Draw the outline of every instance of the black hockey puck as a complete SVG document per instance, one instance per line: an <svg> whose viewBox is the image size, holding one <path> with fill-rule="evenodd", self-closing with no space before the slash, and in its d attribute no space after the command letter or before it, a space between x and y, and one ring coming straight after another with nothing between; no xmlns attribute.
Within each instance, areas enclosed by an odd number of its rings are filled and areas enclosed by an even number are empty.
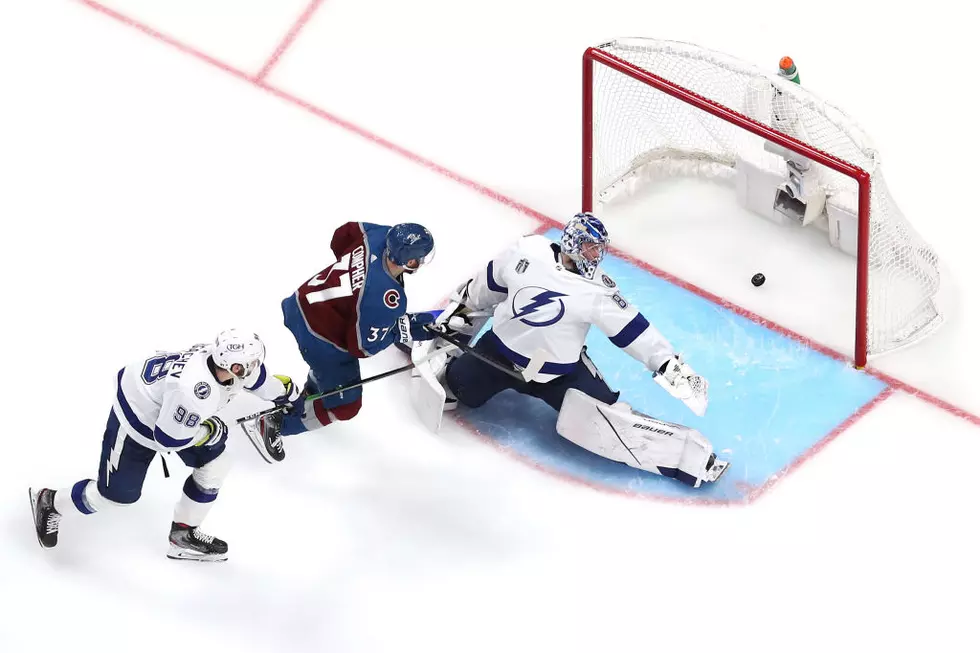
<svg viewBox="0 0 980 653"><path fill-rule="evenodd" d="M751 283L755 286L758 287L764 284L766 279L764 274L760 273L756 273L751 279Z"/></svg>

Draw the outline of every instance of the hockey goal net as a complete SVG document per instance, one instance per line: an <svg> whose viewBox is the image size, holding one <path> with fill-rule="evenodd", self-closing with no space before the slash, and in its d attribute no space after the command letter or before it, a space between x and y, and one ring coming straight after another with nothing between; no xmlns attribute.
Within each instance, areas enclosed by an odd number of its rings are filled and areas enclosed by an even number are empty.
<svg viewBox="0 0 980 653"><path fill-rule="evenodd" d="M806 171L807 181L820 195L819 205L797 211L803 225L817 212L832 241L842 222L828 222L828 215L853 217L853 242L848 246L836 245L856 258L855 365L863 368L868 358L915 342L931 333L943 319L934 299L939 287L939 258L910 225L890 195L881 173L879 156L865 133L845 114L796 83L726 55L686 43L634 38L616 40L585 51L583 63L583 210L595 210L618 195L630 194L640 185L674 175L734 177L739 166L755 171L791 167L795 172Z"/></svg>

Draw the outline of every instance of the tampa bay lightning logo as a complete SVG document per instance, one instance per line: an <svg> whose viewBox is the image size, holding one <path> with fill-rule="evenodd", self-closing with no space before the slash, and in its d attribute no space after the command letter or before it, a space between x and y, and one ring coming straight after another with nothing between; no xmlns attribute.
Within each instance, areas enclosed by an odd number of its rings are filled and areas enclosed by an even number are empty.
<svg viewBox="0 0 980 653"><path fill-rule="evenodd" d="M528 286L521 289L515 293L512 302L513 319L519 319L524 324L534 327L544 327L552 325L560 321L565 314L566 308L561 298L568 295L533 286Z"/></svg>

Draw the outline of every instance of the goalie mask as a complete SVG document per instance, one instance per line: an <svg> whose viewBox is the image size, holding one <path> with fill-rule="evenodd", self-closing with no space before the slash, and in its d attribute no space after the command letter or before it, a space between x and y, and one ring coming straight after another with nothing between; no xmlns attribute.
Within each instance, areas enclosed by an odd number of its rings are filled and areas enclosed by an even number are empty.
<svg viewBox="0 0 980 653"><path fill-rule="evenodd" d="M215 366L230 372L235 378L233 383L239 383L263 364L265 353L265 346L256 334L237 329L230 329L219 333L215 341L212 356Z"/></svg>
<svg viewBox="0 0 980 653"><path fill-rule="evenodd" d="M588 279L592 279L607 250L609 242L608 232L601 221L591 213L578 213L568 222L563 231L560 244L562 252L572 259L581 275Z"/></svg>

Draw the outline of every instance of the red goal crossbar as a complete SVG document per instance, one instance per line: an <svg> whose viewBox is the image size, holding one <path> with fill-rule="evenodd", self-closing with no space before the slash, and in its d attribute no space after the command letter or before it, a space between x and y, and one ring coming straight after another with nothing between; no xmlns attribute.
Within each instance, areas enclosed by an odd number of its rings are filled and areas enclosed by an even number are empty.
<svg viewBox="0 0 980 653"><path fill-rule="evenodd" d="M858 185L858 231L854 363L857 368L863 368L867 362L869 232L871 199L871 179L868 172L715 102L596 48L588 48L583 55L582 174L582 211L592 211L594 200L593 161L593 65L603 65L743 129L855 180Z"/></svg>

